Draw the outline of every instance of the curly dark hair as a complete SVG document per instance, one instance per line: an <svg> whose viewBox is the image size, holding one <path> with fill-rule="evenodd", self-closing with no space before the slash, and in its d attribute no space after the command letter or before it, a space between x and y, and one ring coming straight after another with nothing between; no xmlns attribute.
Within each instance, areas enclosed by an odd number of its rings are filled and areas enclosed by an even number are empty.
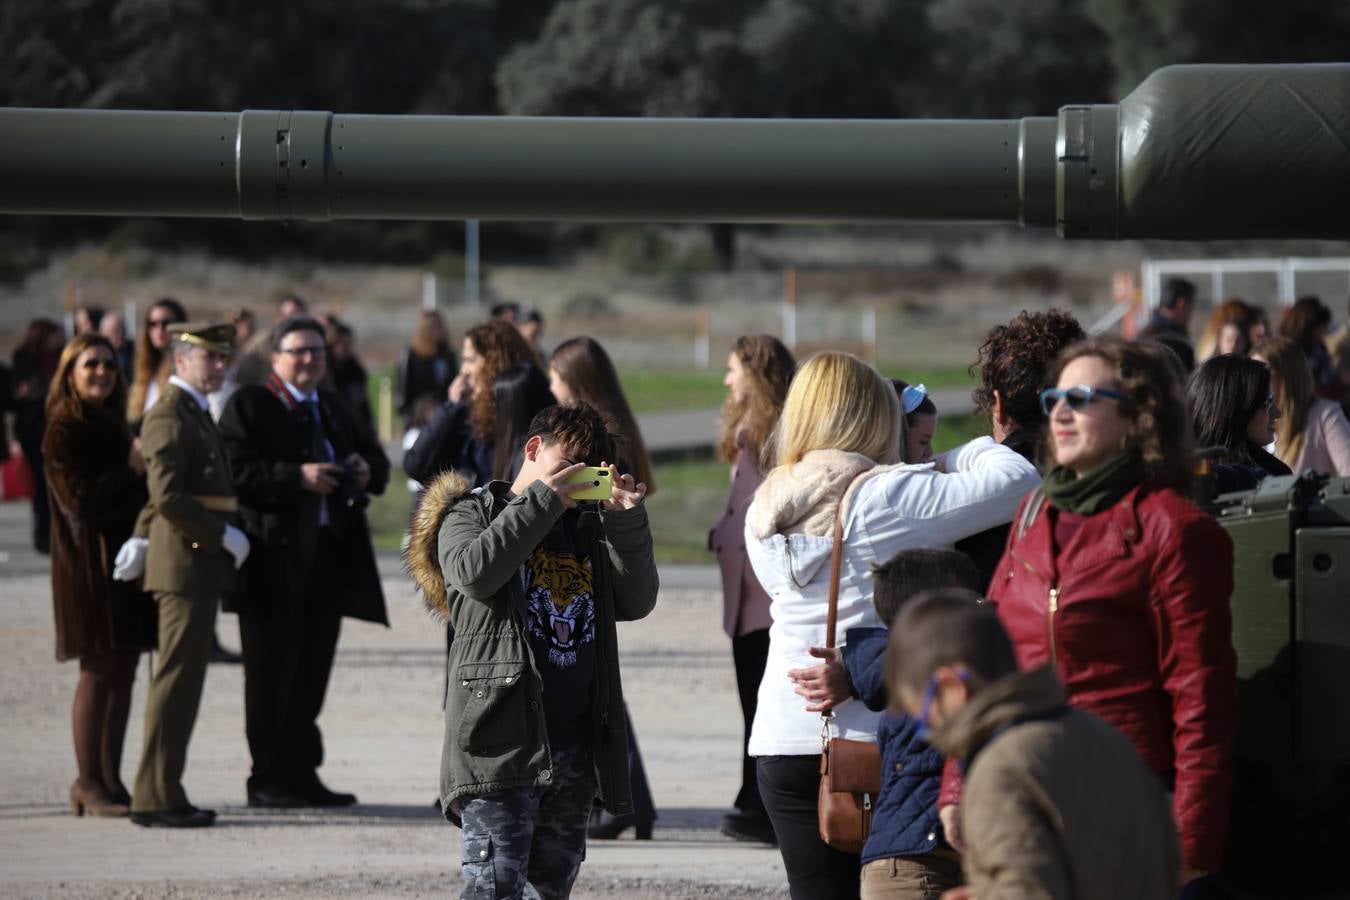
<svg viewBox="0 0 1350 900"><path fill-rule="evenodd" d="M997 326L990 331L979 350L977 361L971 367L971 373L978 371L980 382L971 394L977 411L992 418L997 390L1004 412L1019 430L1036 431L1043 427L1044 417L1039 405L1039 392L1052 383L1050 377L1057 358L1066 347L1086 336L1075 317L1064 310L1052 309L1044 312L1023 311L1007 324Z"/></svg>
<svg viewBox="0 0 1350 900"><path fill-rule="evenodd" d="M494 319L470 328L464 335L475 351L483 357L484 363L481 375L481 386L475 388L471 402L470 420L475 438L484 444L493 441L496 416L495 400L491 385L498 375L518 362L527 362L541 368L537 355L529 346L514 325L499 319Z"/></svg>

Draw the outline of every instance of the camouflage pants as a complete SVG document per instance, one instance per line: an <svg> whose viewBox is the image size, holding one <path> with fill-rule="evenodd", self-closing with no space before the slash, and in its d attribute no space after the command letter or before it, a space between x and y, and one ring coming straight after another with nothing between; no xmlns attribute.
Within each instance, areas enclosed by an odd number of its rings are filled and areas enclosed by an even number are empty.
<svg viewBox="0 0 1350 900"><path fill-rule="evenodd" d="M585 854L586 828L596 792L591 750L585 747L553 752L552 776L548 785L505 791L467 800L462 807L462 869L465 884L460 896L466 900L506 900L510 898L568 898Z"/></svg>

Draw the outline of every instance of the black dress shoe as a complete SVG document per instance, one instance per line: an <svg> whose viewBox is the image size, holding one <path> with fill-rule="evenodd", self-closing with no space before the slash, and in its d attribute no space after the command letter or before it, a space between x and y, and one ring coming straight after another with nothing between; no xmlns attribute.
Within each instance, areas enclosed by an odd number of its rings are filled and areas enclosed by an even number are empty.
<svg viewBox="0 0 1350 900"><path fill-rule="evenodd" d="M635 815L627 815L616 817L610 815L600 807L593 807L587 830L588 837L600 840L615 840L628 828L634 828L635 840L651 840L653 835L653 821L638 822Z"/></svg>
<svg viewBox="0 0 1350 900"><path fill-rule="evenodd" d="M191 828L214 826L216 815L214 811L189 806L180 809L150 812L132 812L129 817L133 824L144 827Z"/></svg>
<svg viewBox="0 0 1350 900"><path fill-rule="evenodd" d="M738 841L757 842L777 846L777 839L767 815L738 812L723 816L720 829L721 833Z"/></svg>
<svg viewBox="0 0 1350 900"><path fill-rule="evenodd" d="M303 805L314 807L345 807L355 805L357 801L355 794L332 791L323 784L316 775L301 780L292 787L305 801Z"/></svg>
<svg viewBox="0 0 1350 900"><path fill-rule="evenodd" d="M264 787L248 787L247 792L247 805L251 808L279 808L286 809L303 808L311 805L306 798L296 791L285 787L268 788Z"/></svg>

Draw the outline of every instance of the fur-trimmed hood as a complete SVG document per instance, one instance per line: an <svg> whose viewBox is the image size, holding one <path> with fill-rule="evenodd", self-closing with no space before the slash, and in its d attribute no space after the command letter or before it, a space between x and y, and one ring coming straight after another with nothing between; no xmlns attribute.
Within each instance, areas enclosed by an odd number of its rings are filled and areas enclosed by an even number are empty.
<svg viewBox="0 0 1350 900"><path fill-rule="evenodd" d="M405 566L421 591L428 612L439 621L448 623L449 615L447 589L440 562L438 549L440 529L451 507L459 500L471 492L470 481L456 471L448 471L436 477L423 493L420 503L411 520L409 542L404 554Z"/></svg>
<svg viewBox="0 0 1350 900"><path fill-rule="evenodd" d="M853 478L860 473L876 467L876 462L862 454L829 449L808 452L798 463L776 467L769 473L756 491L753 503L747 513L750 535L762 541L775 533L826 536L831 534L836 513Z"/></svg>

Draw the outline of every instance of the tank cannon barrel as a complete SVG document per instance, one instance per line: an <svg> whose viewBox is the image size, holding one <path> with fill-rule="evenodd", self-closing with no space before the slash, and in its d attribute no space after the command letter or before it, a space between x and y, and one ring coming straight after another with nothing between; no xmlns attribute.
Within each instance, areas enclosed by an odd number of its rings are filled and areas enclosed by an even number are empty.
<svg viewBox="0 0 1350 900"><path fill-rule="evenodd" d="M352 115L310 111L178 112L29 109L0 109L0 213L190 216L288 220L401 219L758 222L962 221L1054 225L1067 238L1170 238L1349 237L1350 219L1341 210L1350 193L1350 64L1285 66L1173 66L1157 71L1119 104L1063 107L1058 116L1003 120L800 120L556 118Z"/></svg>

